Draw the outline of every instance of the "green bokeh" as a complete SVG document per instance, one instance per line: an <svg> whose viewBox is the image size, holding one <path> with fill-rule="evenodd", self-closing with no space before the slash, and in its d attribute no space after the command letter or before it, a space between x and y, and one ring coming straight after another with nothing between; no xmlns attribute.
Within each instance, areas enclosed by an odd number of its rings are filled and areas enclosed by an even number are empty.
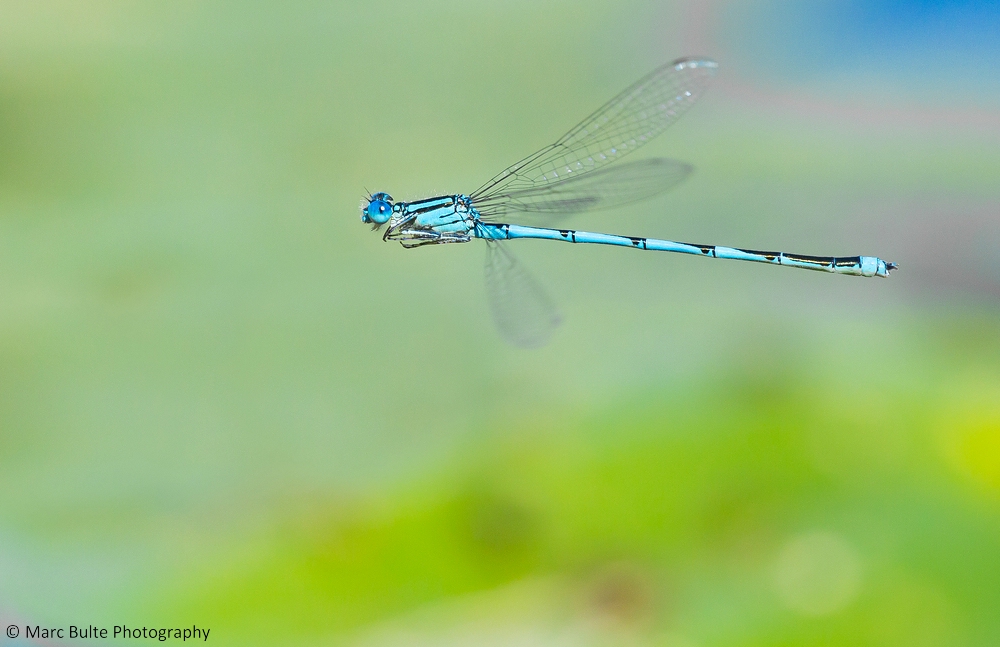
<svg viewBox="0 0 1000 647"><path fill-rule="evenodd" d="M861 645L992 645L1000 641L1000 261L1000 102L917 100L921 87L896 88L868 75L787 81L781 70L754 68L738 34L768 28L751 3L453 2L46 2L0 2L0 618L52 625L205 626L220 644ZM579 228L815 254L877 254L902 266L887 282L525 240L515 251L557 300L566 320L548 347L529 353L504 346L492 328L481 282L483 250L475 244L406 251L383 242L358 221L365 188L405 199L473 189L506 165L554 138L626 84L666 60L687 54L714 55L722 64L718 83L680 123L638 155L666 155L691 162L698 172L671 194L629 209L575 218Z"/></svg>

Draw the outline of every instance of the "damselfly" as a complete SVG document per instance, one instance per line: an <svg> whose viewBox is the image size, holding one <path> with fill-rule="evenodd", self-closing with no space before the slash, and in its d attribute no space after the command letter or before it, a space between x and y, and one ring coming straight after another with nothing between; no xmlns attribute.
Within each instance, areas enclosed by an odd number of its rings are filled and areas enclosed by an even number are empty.
<svg viewBox="0 0 1000 647"><path fill-rule="evenodd" d="M475 238L486 240L488 251L485 275L491 307L498 329L507 340L519 346L537 346L545 343L560 319L551 300L504 246L503 241L527 238L621 246L641 250L676 252L711 258L734 259L850 275L886 277L896 265L871 256L823 257L753 250L515 224L516 214L529 214L554 219L569 213L615 207L646 199L679 183L693 170L689 165L660 157L608 166L660 134L680 117L704 91L719 66L710 59L684 58L660 67L621 92L554 143L510 166L471 194L446 195L410 202L396 202L384 191L369 195L362 208L362 220L377 229L387 224L383 240L399 241L406 248L435 244L468 242Z"/></svg>

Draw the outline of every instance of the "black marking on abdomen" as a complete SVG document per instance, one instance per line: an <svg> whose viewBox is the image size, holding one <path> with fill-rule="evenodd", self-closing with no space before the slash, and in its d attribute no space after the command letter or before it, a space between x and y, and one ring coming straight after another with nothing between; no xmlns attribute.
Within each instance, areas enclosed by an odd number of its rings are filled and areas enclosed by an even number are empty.
<svg viewBox="0 0 1000 647"><path fill-rule="evenodd" d="M702 254L708 256L716 257L716 253L715 246L699 245L695 245L700 249Z"/></svg>
<svg viewBox="0 0 1000 647"><path fill-rule="evenodd" d="M783 256L789 260L794 262L825 266L830 266L836 259L829 257L822 257L784 253Z"/></svg>
<svg viewBox="0 0 1000 647"><path fill-rule="evenodd" d="M739 251L749 254L756 255L764 257L767 261L772 262L776 261L782 253L764 251L739 249Z"/></svg>
<svg viewBox="0 0 1000 647"><path fill-rule="evenodd" d="M842 258L834 258L833 263L834 267L853 267L860 266L861 262L861 257L844 257Z"/></svg>
<svg viewBox="0 0 1000 647"><path fill-rule="evenodd" d="M646 242L646 238L638 237L629 237L632 243L633 247L640 248L644 250L647 249Z"/></svg>
<svg viewBox="0 0 1000 647"><path fill-rule="evenodd" d="M560 234L564 240L568 240L576 244L576 231L572 230L559 230Z"/></svg>

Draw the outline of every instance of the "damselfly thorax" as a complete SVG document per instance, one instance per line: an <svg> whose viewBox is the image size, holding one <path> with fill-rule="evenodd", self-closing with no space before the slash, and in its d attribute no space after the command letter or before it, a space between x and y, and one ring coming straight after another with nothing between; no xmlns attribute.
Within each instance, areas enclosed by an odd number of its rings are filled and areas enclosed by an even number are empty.
<svg viewBox="0 0 1000 647"><path fill-rule="evenodd" d="M393 213L383 239L398 241L405 247L413 247L430 244L469 242L474 236L474 230L478 214L471 205L471 199L464 195L452 195L435 197L407 203L403 202L392 205Z"/></svg>

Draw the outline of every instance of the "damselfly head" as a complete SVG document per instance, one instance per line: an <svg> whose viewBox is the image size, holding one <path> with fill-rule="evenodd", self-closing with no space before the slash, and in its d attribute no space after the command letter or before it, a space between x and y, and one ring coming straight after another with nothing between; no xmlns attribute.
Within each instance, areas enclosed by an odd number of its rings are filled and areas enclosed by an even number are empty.
<svg viewBox="0 0 1000 647"><path fill-rule="evenodd" d="M380 192L370 196L366 205L362 207L362 213L361 218L363 222L371 224L380 225L385 224L391 217L393 213L393 208L392 197L386 193Z"/></svg>

